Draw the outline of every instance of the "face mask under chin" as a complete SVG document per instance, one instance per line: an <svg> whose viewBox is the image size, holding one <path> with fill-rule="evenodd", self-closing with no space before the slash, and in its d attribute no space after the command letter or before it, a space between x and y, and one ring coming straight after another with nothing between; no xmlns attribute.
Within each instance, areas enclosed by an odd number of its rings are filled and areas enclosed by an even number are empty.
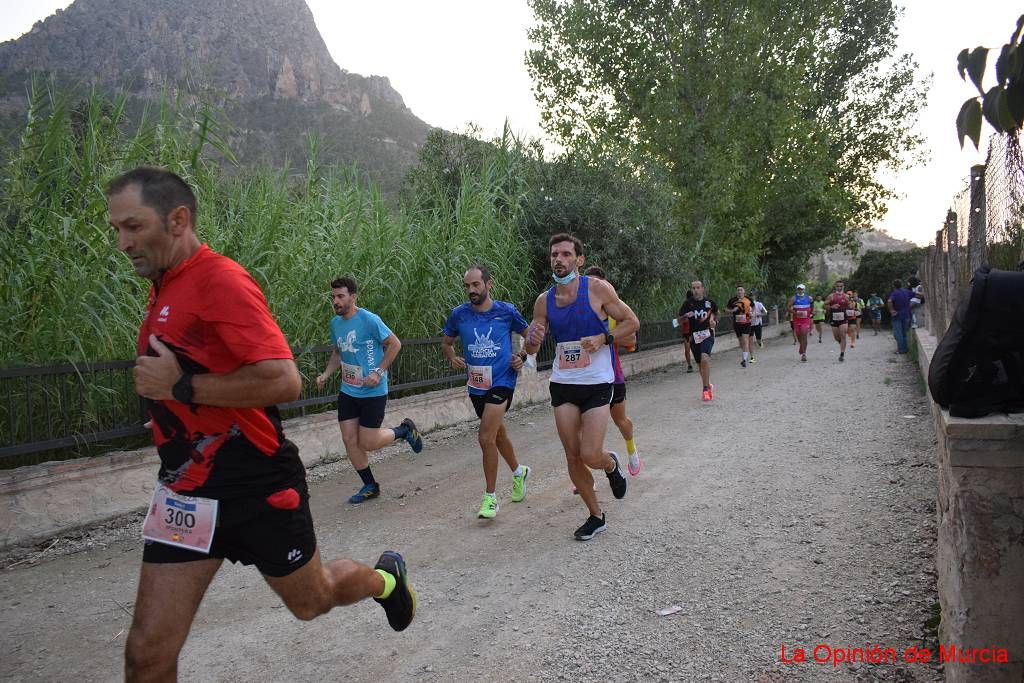
<svg viewBox="0 0 1024 683"><path fill-rule="evenodd" d="M552 277L555 283L559 285L566 285L570 284L574 280L575 280L578 274L576 270L571 270L566 276L560 277L553 273L552 272Z"/></svg>

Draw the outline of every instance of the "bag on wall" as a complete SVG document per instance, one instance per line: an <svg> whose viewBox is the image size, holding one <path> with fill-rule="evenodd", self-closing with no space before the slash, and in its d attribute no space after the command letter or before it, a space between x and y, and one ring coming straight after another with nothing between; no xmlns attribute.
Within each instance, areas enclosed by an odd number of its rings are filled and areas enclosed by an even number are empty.
<svg viewBox="0 0 1024 683"><path fill-rule="evenodd" d="M973 275L970 296L960 303L946 332L935 351L928 371L928 384L933 399L953 415L960 417L980 417L993 412L1024 412L1024 273L993 270L983 265Z"/></svg>

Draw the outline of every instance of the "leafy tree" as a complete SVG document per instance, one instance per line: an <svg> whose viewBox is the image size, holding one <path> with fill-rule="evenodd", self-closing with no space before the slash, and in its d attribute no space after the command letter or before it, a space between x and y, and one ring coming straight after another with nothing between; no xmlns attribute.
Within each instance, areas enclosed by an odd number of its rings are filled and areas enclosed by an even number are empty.
<svg viewBox="0 0 1024 683"><path fill-rule="evenodd" d="M884 298L887 292L891 291L893 279L901 279L905 285L909 276L917 271L925 250L921 248L915 248L907 251L887 251L869 250L864 253L856 270L850 278L849 287L857 290L864 299L872 292L877 293ZM925 283L926 288L936 283Z"/></svg>
<svg viewBox="0 0 1024 683"><path fill-rule="evenodd" d="M687 245L687 261L682 267L729 283L764 284L776 290L799 274L810 254L848 238L852 229L878 216L889 194L874 178L880 164L897 165L917 142L909 128L920 105L909 59L903 58L882 66L894 54L895 14L889 0L766 0L757 4L735 0L657 0L653 2L530 0L538 22L529 35L537 46L527 57L546 128L570 149L597 149L616 156L629 168L657 167L671 189L674 237Z"/></svg>

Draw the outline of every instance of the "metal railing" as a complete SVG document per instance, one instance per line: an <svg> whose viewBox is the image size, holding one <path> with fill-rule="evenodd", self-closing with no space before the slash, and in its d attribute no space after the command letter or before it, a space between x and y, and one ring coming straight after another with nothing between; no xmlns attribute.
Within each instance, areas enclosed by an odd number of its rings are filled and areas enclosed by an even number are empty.
<svg viewBox="0 0 1024 683"><path fill-rule="evenodd" d="M0 468L9 468L51 460L62 460L97 454L106 450L144 445L149 442L149 431L142 426L146 418L144 401L135 393L132 372L134 360L65 364L41 367L23 367L0 370ZM452 370L441 352L441 337L403 340L402 350L389 370L389 395L393 398L464 384L466 375ZM279 406L285 419L329 410L335 404L337 384L335 380L319 390L314 380L326 365L332 345L293 349L304 384L299 399ZM638 335L637 351L654 349L681 342L679 335L671 319L644 322ZM545 370L551 367L555 347L548 337L537 355L538 369ZM732 332L732 318L724 315L719 323L719 334Z"/></svg>

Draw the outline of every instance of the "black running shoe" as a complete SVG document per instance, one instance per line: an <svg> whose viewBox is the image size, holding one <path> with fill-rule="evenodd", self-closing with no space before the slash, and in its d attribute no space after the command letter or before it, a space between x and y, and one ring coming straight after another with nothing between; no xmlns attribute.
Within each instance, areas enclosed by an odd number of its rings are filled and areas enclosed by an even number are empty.
<svg viewBox="0 0 1024 683"><path fill-rule="evenodd" d="M401 631L408 627L414 618L416 607L416 595L412 586L408 581L405 563L401 555L394 551L385 551L380 557L375 567L388 573L395 577L396 585L391 594L385 599L374 598L384 609L390 626L396 631Z"/></svg>
<svg viewBox="0 0 1024 683"><path fill-rule="evenodd" d="M627 481L622 473L618 457L615 452L609 452L615 463L615 469L609 473L606 472L613 495L616 499L620 499L625 496L627 487Z"/></svg>
<svg viewBox="0 0 1024 683"><path fill-rule="evenodd" d="M603 515L599 518L592 515L588 517L587 521L575 531L574 536L576 540L584 541L592 539L595 535L605 530L606 528L605 516Z"/></svg>
<svg viewBox="0 0 1024 683"><path fill-rule="evenodd" d="M414 422L408 418L404 418L401 424L409 429L405 438L414 453L419 454L423 449L423 441L419 432Z"/></svg>
<svg viewBox="0 0 1024 683"><path fill-rule="evenodd" d="M840 353L839 358L838 357L839 362L843 362L844 360L844 353Z"/></svg>

